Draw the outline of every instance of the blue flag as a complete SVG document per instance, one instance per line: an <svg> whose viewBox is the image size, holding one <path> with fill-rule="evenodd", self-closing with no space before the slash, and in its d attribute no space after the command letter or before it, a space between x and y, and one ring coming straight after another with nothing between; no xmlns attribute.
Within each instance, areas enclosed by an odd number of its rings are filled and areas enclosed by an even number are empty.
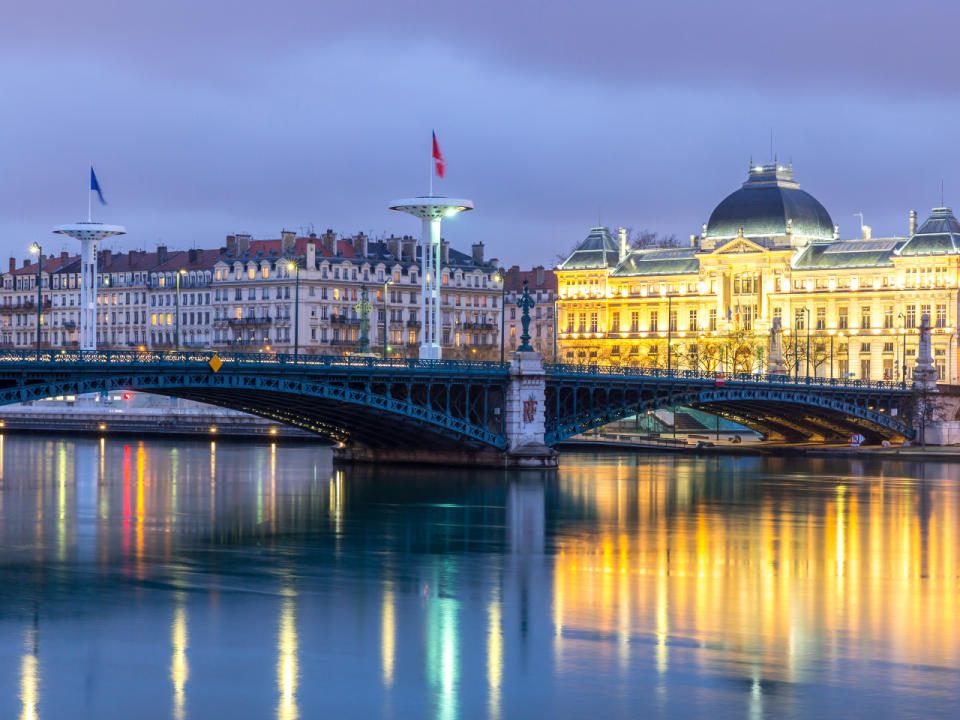
<svg viewBox="0 0 960 720"><path fill-rule="evenodd" d="M94 191L97 192L99 200L102 205L106 205L107 204L104 198L99 184L94 171L93 167L91 165L90 174L90 191Z"/></svg>

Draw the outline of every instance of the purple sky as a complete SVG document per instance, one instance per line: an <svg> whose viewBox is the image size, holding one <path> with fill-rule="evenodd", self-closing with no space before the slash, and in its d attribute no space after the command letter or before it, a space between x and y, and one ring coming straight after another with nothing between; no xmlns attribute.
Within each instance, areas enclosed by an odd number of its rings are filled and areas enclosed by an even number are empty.
<svg viewBox="0 0 960 720"><path fill-rule="evenodd" d="M168 0L163 3L36 0L8 7L0 27L0 166L5 185L0 202L0 251L22 257L35 239L54 252L65 246L49 227L85 218L88 165L92 160L109 204L94 217L128 226L117 248L218 246L229 232L276 238L282 228L409 234L419 231L416 220L385 210L390 199L427 192L430 130L435 127L447 160L448 176L435 191L473 199L478 210L446 223L444 235L461 248L481 239L506 264L548 263L598 222L686 235L697 232L715 205L745 179L749 159L767 160L771 127L780 161L793 159L797 180L825 205L846 238L858 233L859 209L876 235L905 234L910 208L924 216L938 202L941 177L947 203L960 202L957 47L960 5L944 1L771 3L676 0L656 4L597 0L584 4L489 0L479 3Z"/></svg>

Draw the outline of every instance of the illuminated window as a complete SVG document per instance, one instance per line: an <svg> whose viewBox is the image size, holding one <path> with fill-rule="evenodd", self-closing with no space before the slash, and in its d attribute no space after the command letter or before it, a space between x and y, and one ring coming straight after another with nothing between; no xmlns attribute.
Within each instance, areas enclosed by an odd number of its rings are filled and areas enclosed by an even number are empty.
<svg viewBox="0 0 960 720"><path fill-rule="evenodd" d="M256 270L255 267L250 267L248 270L248 278L251 280L255 279Z"/></svg>
<svg viewBox="0 0 960 720"><path fill-rule="evenodd" d="M262 269L262 278L264 279L268 279L269 277L269 268L265 266Z"/></svg>

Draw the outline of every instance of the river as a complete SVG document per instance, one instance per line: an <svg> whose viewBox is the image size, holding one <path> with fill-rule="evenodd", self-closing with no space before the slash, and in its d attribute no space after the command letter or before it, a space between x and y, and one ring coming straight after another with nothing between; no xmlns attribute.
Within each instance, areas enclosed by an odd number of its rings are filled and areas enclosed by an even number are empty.
<svg viewBox="0 0 960 720"><path fill-rule="evenodd" d="M507 718L666 717L757 718L958 717L960 708L960 465L824 459L564 454L558 473L333 465L329 450L301 444L40 437L0 435L0 718L86 718Z"/></svg>

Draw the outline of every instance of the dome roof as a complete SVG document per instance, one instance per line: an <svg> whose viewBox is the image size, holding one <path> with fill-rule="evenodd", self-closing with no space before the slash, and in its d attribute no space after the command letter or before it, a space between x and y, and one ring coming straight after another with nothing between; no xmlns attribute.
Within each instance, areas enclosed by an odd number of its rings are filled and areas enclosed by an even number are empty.
<svg viewBox="0 0 960 720"><path fill-rule="evenodd" d="M795 237L816 241L832 241L834 237L834 224L826 209L810 194L800 189L798 184L793 181L792 167L766 165L751 167L748 180L737 190L726 197L714 210L707 224L705 237L721 240L737 237L741 229L744 237L763 237L786 236L789 229Z"/></svg>

